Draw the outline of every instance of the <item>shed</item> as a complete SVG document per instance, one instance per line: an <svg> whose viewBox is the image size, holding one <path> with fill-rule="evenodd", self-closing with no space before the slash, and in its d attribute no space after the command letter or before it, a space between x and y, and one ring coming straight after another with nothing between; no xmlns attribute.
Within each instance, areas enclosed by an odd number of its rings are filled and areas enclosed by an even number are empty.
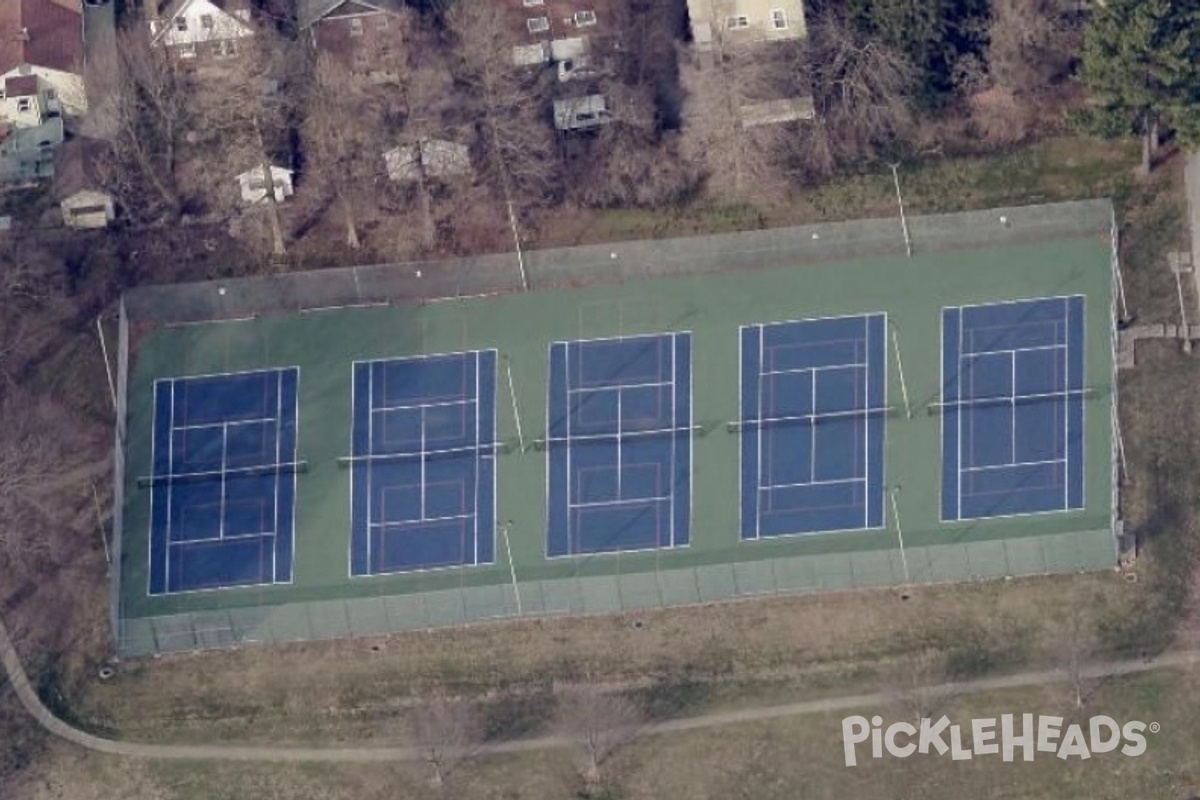
<svg viewBox="0 0 1200 800"><path fill-rule="evenodd" d="M64 222L67 226L77 228L104 228L115 219L115 204L112 195L105 191L97 177L97 166L106 146L102 141L84 138L77 138L65 143L59 150L52 191L62 210Z"/></svg>
<svg viewBox="0 0 1200 800"><path fill-rule="evenodd" d="M604 95L594 94L581 97L558 100L554 101L554 117L555 127L561 131L587 130L607 124L613 120Z"/></svg>
<svg viewBox="0 0 1200 800"><path fill-rule="evenodd" d="M268 185L265 179L263 167L259 166L246 171L237 176L242 200L248 204L257 204L268 200ZM294 195L293 171L273 164L270 168L272 181L276 200L283 200Z"/></svg>

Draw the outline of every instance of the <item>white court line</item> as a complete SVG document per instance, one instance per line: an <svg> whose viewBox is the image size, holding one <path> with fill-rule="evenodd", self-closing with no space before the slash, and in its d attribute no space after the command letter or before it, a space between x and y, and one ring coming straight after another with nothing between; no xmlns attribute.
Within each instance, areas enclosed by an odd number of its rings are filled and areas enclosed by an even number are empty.
<svg viewBox="0 0 1200 800"><path fill-rule="evenodd" d="M617 482L617 499L621 498L622 494L621 490L622 482L621 470L622 464L622 393L618 392L617 397L617 425L616 448Z"/></svg>
<svg viewBox="0 0 1200 800"><path fill-rule="evenodd" d="M660 381L656 382L643 382L631 384L606 384L599 386L588 386L569 388L567 390L568 395L580 393L595 393L616 391L619 392L626 389L649 388L658 388L671 386L674 381Z"/></svg>
<svg viewBox="0 0 1200 800"><path fill-rule="evenodd" d="M168 506L167 513L166 541L171 542L172 521L174 508L173 492L174 455L173 440L176 380L170 380L170 396L168 462L167 486L166 490ZM170 548L167 548L166 561L166 571L164 577L165 593L171 593L172 586L171 575L171 563Z"/></svg>
<svg viewBox="0 0 1200 800"><path fill-rule="evenodd" d="M378 528L392 527L419 526L423 524L469 519L477 516L470 512L465 512L460 514L446 515L434 517L427 517L408 519L386 520L373 521L369 523L369 527Z"/></svg>
<svg viewBox="0 0 1200 800"><path fill-rule="evenodd" d="M1017 384L1016 353L1009 354L1010 366L1010 384L1012 397L1009 404L1011 421L1010 428L1010 457L1014 462L1017 457L1017 421L1016 417L1017 397L1016 390Z"/></svg>
<svg viewBox="0 0 1200 800"><path fill-rule="evenodd" d="M764 387L761 373L765 365L765 326L758 326L758 362L755 369L760 373L756 377L758 396L758 404L756 421L764 418L763 407ZM763 466L764 461L763 448L764 425L757 424L757 461L755 479L755 486L762 486L764 473ZM764 509L760 506L756 506L756 519L755 540L761 538L761 520ZM758 495L756 494L756 505L758 502Z"/></svg>
<svg viewBox="0 0 1200 800"><path fill-rule="evenodd" d="M569 343L564 343L563 348L564 384L568 393L565 421L566 434L565 477L566 506L568 510L566 523L567 531L567 555L575 555L578 550L574 527L569 511L572 506L572 488L573 480L571 468L571 458L572 452L571 419L572 415L570 406L569 391L571 387L570 354L571 348ZM546 446L549 453L550 448Z"/></svg>
<svg viewBox="0 0 1200 800"><path fill-rule="evenodd" d="M1068 459L1064 458L1050 459L1020 462L1014 462L1002 464L963 467L963 472L981 472L1003 470L1023 467L1049 465L1054 464L1066 463Z"/></svg>
<svg viewBox="0 0 1200 800"><path fill-rule="evenodd" d="M669 469L667 477L667 484L671 489L670 494L672 499L669 511L668 538L669 546L673 547L675 543L675 502L677 473L676 462L676 449L679 441L673 433L669 445L670 450L668 459ZM680 343L679 335L672 335L670 346L671 405L669 419L673 428L678 428L677 401L678 365L677 360L677 350ZM690 485L691 477L690 471L687 478ZM655 544L661 544L657 535Z"/></svg>
<svg viewBox="0 0 1200 800"><path fill-rule="evenodd" d="M474 393L475 413L475 431L474 444L475 456L472 460L473 484L473 500L472 504L473 530L473 543L471 565L479 564L478 544L479 540L479 507L481 452L480 443L480 401L480 376L481 366L480 354L477 350L474 355L475 389ZM493 390L492 403L496 405L495 394Z"/></svg>
<svg viewBox="0 0 1200 800"><path fill-rule="evenodd" d="M867 362L859 362L849 363L840 364L769 370L764 370L759 374L764 376L769 375L792 374L807 372L815 372L850 369L857 368L865 368L868 366ZM853 341L851 340L841 340L845 342ZM865 340L854 340L856 342Z"/></svg>
<svg viewBox="0 0 1200 800"><path fill-rule="evenodd" d="M865 483L870 473L870 444L871 440L869 424L870 418L864 417L863 465L864 469L863 478ZM865 349L864 357L869 364L872 352L870 337L870 325L871 315L864 315L862 319L863 325L863 338ZM863 406L870 406L870 367L864 363L864 389ZM867 527L870 503L869 499L864 491L863 512L863 518L864 528ZM814 403L814 412L816 407ZM816 438L814 434L814 443Z"/></svg>
<svg viewBox="0 0 1200 800"><path fill-rule="evenodd" d="M178 547L187 546L193 544L216 543L235 541L243 539L266 538L276 538L277 534L271 531L260 531L262 532L245 533L230 535L187 539L169 543L173 547Z"/></svg>
<svg viewBox="0 0 1200 800"><path fill-rule="evenodd" d="M837 485L861 483L865 482L869 479L865 477L857 477L853 478L812 480L805 482L780 483L760 486L758 491L763 492L787 488L802 488L820 486L833 486Z"/></svg>
<svg viewBox="0 0 1200 800"><path fill-rule="evenodd" d="M355 578L353 556L355 533L355 495L354 489L356 469L350 469L350 478L349 527L350 535L347 544L347 578ZM348 450L352 455L356 455L354 446L358 413L357 404L357 381L358 367L357 363L351 363L351 377L350 386L351 390L350 417L350 441Z"/></svg>
<svg viewBox="0 0 1200 800"><path fill-rule="evenodd" d="M963 362L962 355L964 347L964 310L960 306L957 310L958 330L956 360L955 392L956 420L958 428L957 447L958 451L956 465L957 493L956 497L957 503L956 519L962 520L963 472L963 419L965 412L960 406L962 395Z"/></svg>
<svg viewBox="0 0 1200 800"><path fill-rule="evenodd" d="M366 494L365 498L366 508L365 514L368 524L365 531L366 535L366 562L364 566L364 574L374 574L372 555L372 538L370 534L370 523L373 519L374 510L372 481L373 475L369 465L366 471ZM369 364L368 370L367 427L367 457L374 456L374 445L373 424L374 414L369 412L374 406L374 388L376 365L387 362L378 362Z"/></svg>
<svg viewBox="0 0 1200 800"><path fill-rule="evenodd" d="M278 422L278 417L262 417L253 419L220 421L209 423L200 423L180 425L172 429L175 431L192 430L222 427L229 427L254 424L264 424L274 422Z"/></svg>
<svg viewBox="0 0 1200 800"><path fill-rule="evenodd" d="M466 405L476 402L472 399L460 399L458 400L443 400L413 404L409 404L382 406L371 409L371 413L376 413L403 410L423 410L429 408L464 405Z"/></svg>
<svg viewBox="0 0 1200 800"><path fill-rule="evenodd" d="M633 505L647 503L670 503L673 499L673 493L668 495L645 498L637 498L621 499L606 501L596 501L575 503L571 503L567 508L593 508L616 507L627 505Z"/></svg>
<svg viewBox="0 0 1200 800"><path fill-rule="evenodd" d="M998 306L1014 305L1045 302L1075 298L1084 298L1084 294L1070 294L1068 295L1053 295L1040 297L1022 298L996 301L992 302L969 304L965 304L957 306L951 306L948 308L965 309L988 308Z"/></svg>
<svg viewBox="0 0 1200 800"><path fill-rule="evenodd" d="M279 464L281 460L282 432L282 412L283 390L283 372L279 371L277 375L276 389L277 393L277 400L275 437L276 441L275 456L275 470L273 478L274 500L272 507L272 530L278 534L279 524L280 488L280 473ZM278 573L277 554L277 546L273 542L272 550L271 582L274 583Z"/></svg>
<svg viewBox="0 0 1200 800"><path fill-rule="evenodd" d="M1068 345L1064 343L1065 344L1041 345L1017 348L999 348L991 350L976 351L961 354L963 359L978 358L1008 354L1010 355L1029 352L1060 350L1066 349ZM978 329L972 329L973 332Z"/></svg>

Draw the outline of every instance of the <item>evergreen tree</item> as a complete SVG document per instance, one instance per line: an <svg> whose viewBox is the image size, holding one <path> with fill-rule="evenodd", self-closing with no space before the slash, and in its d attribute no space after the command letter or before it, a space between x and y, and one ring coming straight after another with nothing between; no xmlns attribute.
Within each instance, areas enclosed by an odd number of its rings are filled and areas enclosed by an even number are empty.
<svg viewBox="0 0 1200 800"><path fill-rule="evenodd" d="M1158 141L1160 125L1172 126L1184 146L1200 145L1200 0L1108 0L1102 5L1098 5L1085 33L1081 73L1088 88L1104 102L1104 110L1092 116L1107 123L1110 130L1114 116L1123 117L1140 131L1143 138L1142 170L1148 173Z"/></svg>

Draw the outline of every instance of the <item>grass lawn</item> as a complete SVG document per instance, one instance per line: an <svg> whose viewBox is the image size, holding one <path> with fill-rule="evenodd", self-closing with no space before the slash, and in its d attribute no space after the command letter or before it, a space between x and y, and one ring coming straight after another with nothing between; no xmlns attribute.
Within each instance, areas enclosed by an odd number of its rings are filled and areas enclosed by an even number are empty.
<svg viewBox="0 0 1200 800"><path fill-rule="evenodd" d="M1083 712L1077 712L1064 686L1003 691L947 701L933 711L969 728L971 719L1026 713L1064 716L1069 723L1104 713L1121 723L1131 720L1160 724L1160 732L1147 735L1147 752L1134 758L1114 752L1062 761L1051 753L1037 753L1034 762L1004 763L999 756L977 756L969 761L953 761L950 757L916 754L906 759L870 759L868 746L860 746L858 767L845 767L841 737L841 714L804 716L750 724L636 739L615 754L602 768L609 798L691 798L695 800L826 798L919 798L929 800L972 798L1184 798L1200 789L1200 765L1193 756L1200 747L1200 713L1194 703L1177 701L1200 689L1200 673L1166 669L1099 685ZM258 764L130 763L102 756L82 755L57 745L53 751L54 777L21 797L72 800L120 796L169 800L235 800L248 797L333 800L418 799L451 796L464 800L568 798L581 788L574 753L568 749L474 760L458 767L441 791L429 787L422 765L262 765ZM862 709L864 715L881 714L887 724L902 717L898 708Z"/></svg>
<svg viewBox="0 0 1200 800"><path fill-rule="evenodd" d="M1133 190L1133 170L1140 154L1135 141L1112 142L1074 136L1053 138L996 155L953 158L938 157L902 164L899 173L908 214L934 213L1089 198L1122 196ZM604 211L567 211L542 223L536 246L550 247L636 239L693 235L851 219L893 216L897 214L895 190L890 169L884 164L839 176L820 186L795 190L783 203L719 205L704 201L659 210L619 209Z"/></svg>

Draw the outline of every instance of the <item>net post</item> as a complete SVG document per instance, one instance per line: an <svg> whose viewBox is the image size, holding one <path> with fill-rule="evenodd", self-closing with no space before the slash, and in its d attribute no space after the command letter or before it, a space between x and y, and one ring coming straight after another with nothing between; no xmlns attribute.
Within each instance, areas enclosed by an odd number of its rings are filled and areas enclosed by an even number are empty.
<svg viewBox="0 0 1200 800"><path fill-rule="evenodd" d="M902 360L895 326L891 325L892 340L900 382L901 390L906 413L906 418L911 419L912 413Z"/></svg>

